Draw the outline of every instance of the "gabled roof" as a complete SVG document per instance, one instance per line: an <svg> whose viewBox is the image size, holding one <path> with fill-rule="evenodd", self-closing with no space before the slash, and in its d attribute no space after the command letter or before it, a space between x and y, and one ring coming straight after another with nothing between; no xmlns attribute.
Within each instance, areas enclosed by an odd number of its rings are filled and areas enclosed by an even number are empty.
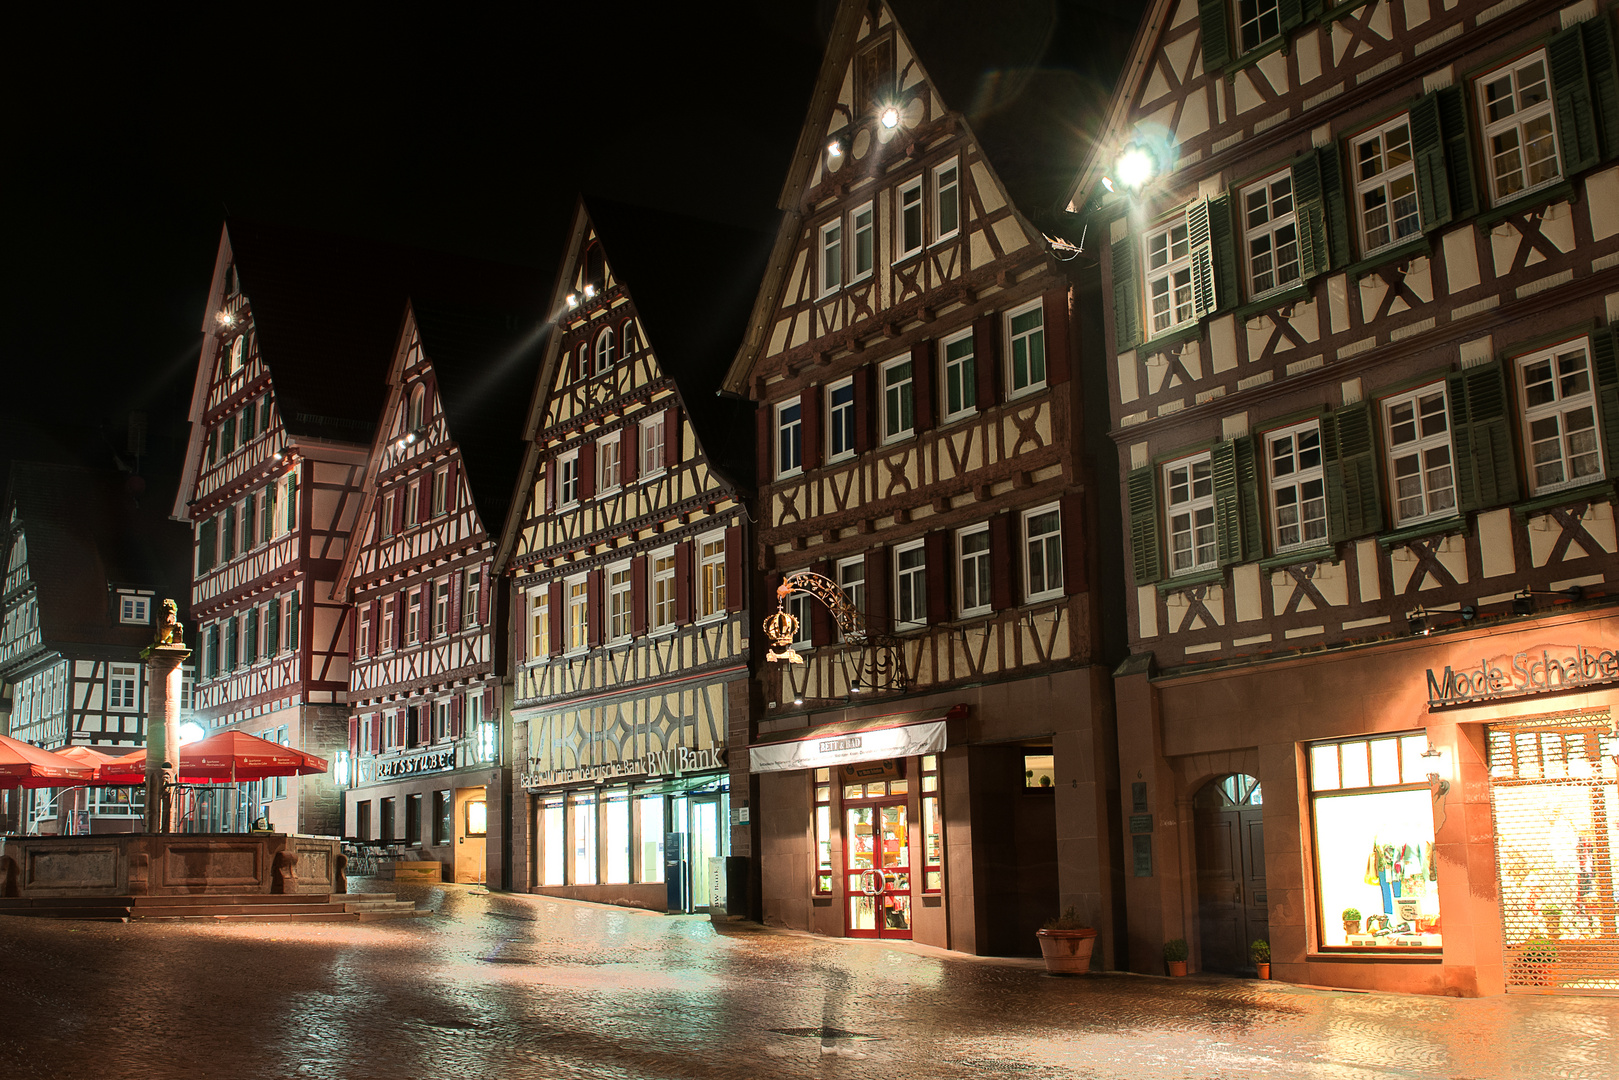
<svg viewBox="0 0 1619 1080"><path fill-rule="evenodd" d="M37 590L42 638L47 645L144 645L152 637L152 626L119 626L112 612L110 589L119 585L155 589L153 609L160 611L164 598L177 601L183 622L189 607L190 529L167 518L163 500L146 491L143 479L112 470L18 462L10 470L7 505L26 537L29 575Z"/></svg>

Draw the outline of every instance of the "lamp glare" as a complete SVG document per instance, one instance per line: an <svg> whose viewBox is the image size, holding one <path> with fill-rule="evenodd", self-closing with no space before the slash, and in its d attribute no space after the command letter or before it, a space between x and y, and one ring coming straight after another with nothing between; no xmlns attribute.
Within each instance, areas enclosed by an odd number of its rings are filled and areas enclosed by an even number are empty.
<svg viewBox="0 0 1619 1080"><path fill-rule="evenodd" d="M566 298L566 305L571 310L577 307L579 302L577 294L573 293L569 293Z"/></svg>
<svg viewBox="0 0 1619 1080"><path fill-rule="evenodd" d="M840 140L833 140L828 144L827 149L828 154L833 157L840 157L844 151Z"/></svg>
<svg viewBox="0 0 1619 1080"><path fill-rule="evenodd" d="M1131 146L1121 155L1116 166L1116 174L1120 183L1129 188L1138 190L1154 177L1156 170L1156 164L1151 154L1141 147Z"/></svg>
<svg viewBox="0 0 1619 1080"><path fill-rule="evenodd" d="M889 106L883 110L880 116L880 121L883 127L887 129L892 129L898 126L900 118L899 110L893 106Z"/></svg>

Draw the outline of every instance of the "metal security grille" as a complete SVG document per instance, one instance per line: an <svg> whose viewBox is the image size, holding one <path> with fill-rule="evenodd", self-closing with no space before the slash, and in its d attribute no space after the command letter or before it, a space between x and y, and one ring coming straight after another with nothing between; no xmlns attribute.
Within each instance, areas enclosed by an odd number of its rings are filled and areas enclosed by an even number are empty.
<svg viewBox="0 0 1619 1080"><path fill-rule="evenodd" d="M1619 851L1619 742L1607 710L1593 710L1524 719L1488 728L1488 758L1504 925L1506 978L1508 991L1550 993L1619 993L1619 884L1613 855Z"/></svg>

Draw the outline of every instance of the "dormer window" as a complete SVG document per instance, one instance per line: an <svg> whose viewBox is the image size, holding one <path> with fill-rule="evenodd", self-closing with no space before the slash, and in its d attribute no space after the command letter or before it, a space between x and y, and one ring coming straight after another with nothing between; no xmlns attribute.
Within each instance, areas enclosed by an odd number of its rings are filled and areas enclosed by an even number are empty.
<svg viewBox="0 0 1619 1080"><path fill-rule="evenodd" d="M595 348L595 372L600 373L606 371L613 365L616 355L614 330L609 327L602 330L596 339Z"/></svg>
<svg viewBox="0 0 1619 1080"><path fill-rule="evenodd" d="M407 416L407 433L417 431L422 427L425 408L425 387L419 384L411 390Z"/></svg>
<svg viewBox="0 0 1619 1080"><path fill-rule="evenodd" d="M147 595L138 595L120 591L118 598L119 622L125 625L151 625L151 597Z"/></svg>

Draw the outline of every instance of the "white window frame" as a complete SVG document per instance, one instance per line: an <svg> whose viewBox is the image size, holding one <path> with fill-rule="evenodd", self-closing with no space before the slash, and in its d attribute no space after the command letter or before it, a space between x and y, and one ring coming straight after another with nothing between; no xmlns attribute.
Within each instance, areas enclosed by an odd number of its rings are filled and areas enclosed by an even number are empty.
<svg viewBox="0 0 1619 1080"><path fill-rule="evenodd" d="M450 631L449 618L451 583L448 577L436 579L433 583L433 618L432 637L436 639L447 635Z"/></svg>
<svg viewBox="0 0 1619 1080"><path fill-rule="evenodd" d="M836 581L845 598L863 616L866 609L866 563L863 554L838 560L835 567ZM854 571L859 574L857 578L846 571Z"/></svg>
<svg viewBox="0 0 1619 1080"><path fill-rule="evenodd" d="M923 179L919 176L899 185L896 194L895 230L896 262L902 261L920 252L925 245L926 227L923 193ZM914 210L914 243L906 243L910 238L907 218Z"/></svg>
<svg viewBox="0 0 1619 1080"><path fill-rule="evenodd" d="M1009 399L1039 392L1046 387L1049 377L1049 351L1046 347L1043 300L1037 299L1011 309L1004 314L1003 331L1006 343L1006 375ZM1040 315L1039 325L1020 332L1014 332L1014 321L1032 312ZM1027 380L1022 386L1017 383L1018 352L1020 345L1024 348ZM1039 379L1034 379L1034 364L1028 358L1032 356L1036 339L1039 344Z"/></svg>
<svg viewBox="0 0 1619 1080"><path fill-rule="evenodd" d="M649 556L648 579L649 629L653 634L673 631L677 623L676 600L676 552L672 546L651 552Z"/></svg>
<svg viewBox="0 0 1619 1080"><path fill-rule="evenodd" d="M581 574L564 580L565 621L564 626L564 651L569 654L579 654L589 649L589 630L588 575Z"/></svg>
<svg viewBox="0 0 1619 1080"><path fill-rule="evenodd" d="M914 436L915 431L915 373L910 356L906 355L885 362L879 366L879 380L881 404L883 441L887 444ZM896 376L891 384L890 373L902 367L908 372L902 377ZM890 401L892 395L894 410L891 416ZM909 423L905 423L907 410L909 414Z"/></svg>
<svg viewBox="0 0 1619 1080"><path fill-rule="evenodd" d="M643 479L661 474L665 468L665 436L666 414L662 409L640 422L638 450L640 457L638 476Z"/></svg>
<svg viewBox="0 0 1619 1080"><path fill-rule="evenodd" d="M532 588L528 594L530 661L543 660L551 654L549 602L551 589L548 584Z"/></svg>
<svg viewBox="0 0 1619 1080"><path fill-rule="evenodd" d="M924 540L917 540L893 547L893 569L894 629L899 630L913 629L925 625L927 620L927 564ZM907 559L916 560L919 555L921 560L907 566Z"/></svg>
<svg viewBox="0 0 1619 1080"><path fill-rule="evenodd" d="M602 329L595 339L593 350L594 358L593 371L597 374L603 373L612 367L616 359L616 343L614 330L610 325Z"/></svg>
<svg viewBox="0 0 1619 1080"><path fill-rule="evenodd" d="M394 642L396 621L399 616L397 609L397 600L394 596L382 600L379 635L379 654L390 652L395 648Z"/></svg>
<svg viewBox="0 0 1619 1080"><path fill-rule="evenodd" d="M1068 571L1063 558L1063 524L1060 503L1055 502L1023 511L1021 517L1021 559L1025 601L1040 601L1064 596L1065 575ZM1034 532L1037 520L1046 515L1054 515L1056 526L1054 530ZM1045 588L1033 589L1037 564L1045 584Z"/></svg>
<svg viewBox="0 0 1619 1080"><path fill-rule="evenodd" d="M622 462L622 439L618 432L596 441L596 490L599 494L613 491L621 486L623 473Z"/></svg>
<svg viewBox="0 0 1619 1080"><path fill-rule="evenodd" d="M149 625L151 621L151 597L125 593L120 593L119 598L119 622L125 625Z"/></svg>
<svg viewBox="0 0 1619 1080"><path fill-rule="evenodd" d="M790 646L801 651L812 647L812 599L809 593L795 589L786 599L784 607L796 620L795 635Z"/></svg>
<svg viewBox="0 0 1619 1080"><path fill-rule="evenodd" d="M1143 242L1142 266L1147 325L1146 338L1151 339L1196 322L1195 294L1192 279L1190 232L1184 207L1160 226L1149 231ZM1160 326L1154 284L1163 282L1164 320ZM1162 243L1162 253L1155 256L1155 246Z"/></svg>
<svg viewBox="0 0 1619 1080"><path fill-rule="evenodd" d="M407 592L406 628L405 639L406 644L414 646L421 642L421 594L423 590L419 587Z"/></svg>
<svg viewBox="0 0 1619 1080"><path fill-rule="evenodd" d="M462 625L457 630L475 626L478 621L478 609L479 593L482 586L483 571L481 567L468 569L465 573L463 586Z"/></svg>
<svg viewBox="0 0 1619 1080"><path fill-rule="evenodd" d="M1279 0L1236 0L1233 9L1232 24L1236 49L1238 56L1252 52L1281 35ZM1251 26L1252 33L1244 32Z"/></svg>
<svg viewBox="0 0 1619 1080"><path fill-rule="evenodd" d="M384 496L382 504L382 514L379 531L381 538L388 539L394 537L394 512L397 494L391 492Z"/></svg>
<svg viewBox="0 0 1619 1080"><path fill-rule="evenodd" d="M1353 137L1351 141L1351 167L1355 190L1355 212L1362 254L1369 255L1421 235L1422 227L1409 114L1401 114ZM1377 227L1386 234L1375 240L1368 219L1374 210L1382 215L1383 223ZM1404 148L1403 161L1397 157L1401 144ZM1372 206L1368 200L1381 200ZM1402 222L1410 225L1402 231Z"/></svg>
<svg viewBox="0 0 1619 1080"><path fill-rule="evenodd" d="M723 530L698 536L695 542L696 564L696 589L698 605L697 621L719 618L725 615L728 583L726 579L726 553L725 534Z"/></svg>
<svg viewBox="0 0 1619 1080"><path fill-rule="evenodd" d="M558 466L558 475L556 499L560 508L579 504L579 451L575 449L559 455L556 459Z"/></svg>
<svg viewBox="0 0 1619 1080"><path fill-rule="evenodd" d="M840 215L821 226L819 232L818 254L819 296L823 298L838 292L843 286L843 244L844 222Z"/></svg>
<svg viewBox="0 0 1619 1080"><path fill-rule="evenodd" d="M359 620L355 647L356 655L361 658L367 658L370 654L369 642L372 623L370 615L370 605L366 604L360 607L361 616ZM280 652L280 642L270 642L269 655L274 655ZM278 605L279 599L271 601Z"/></svg>
<svg viewBox="0 0 1619 1080"><path fill-rule="evenodd" d="M625 561L607 566L604 571L605 587L605 602L606 640L611 643L620 643L629 640L633 632L632 597L632 576L631 562Z"/></svg>
<svg viewBox="0 0 1619 1080"><path fill-rule="evenodd" d="M850 212L848 234L850 238L849 265L849 283L858 282L870 277L874 271L876 247L874 203L868 202L855 208Z"/></svg>
<svg viewBox="0 0 1619 1080"><path fill-rule="evenodd" d="M853 377L849 377L827 384L826 413L827 420L826 443L827 452L825 460L829 463L847 460L855 455L856 433ZM847 400L841 403L835 403L834 396L847 390ZM846 434L848 444L839 449L839 434Z"/></svg>
<svg viewBox="0 0 1619 1080"><path fill-rule="evenodd" d="M1515 358L1514 363L1520 398L1523 403L1522 440L1531 492L1538 496L1603 480L1607 473L1603 452L1601 420L1594 388L1594 375L1589 338L1582 337ZM1556 441L1556 460L1561 479L1540 480L1541 464L1536 462L1536 448L1552 441ZM1568 419L1585 411L1589 423L1571 436ZM1596 471L1574 475L1574 461L1595 459ZM1546 364L1549 379L1529 382L1530 367ZM1577 356L1581 362L1579 368L1564 370L1564 363ZM1555 423L1555 431L1548 437L1544 424ZM1530 389L1545 382L1546 391ZM1571 453L1571 444L1586 444ZM1537 439L1536 425L1543 425Z"/></svg>
<svg viewBox="0 0 1619 1080"><path fill-rule="evenodd" d="M776 477L798 476L802 471L802 455L803 417L802 396L791 400L778 403L774 406L776 438Z"/></svg>
<svg viewBox="0 0 1619 1080"><path fill-rule="evenodd" d="M431 742L436 744L450 739L451 724L450 720L451 708L451 700L447 698L435 700L432 704L433 714L432 713Z"/></svg>
<svg viewBox="0 0 1619 1080"><path fill-rule="evenodd" d="M1558 130L1546 49L1542 48L1501 65L1474 80L1475 96L1481 127L1481 139L1491 206L1517 199L1562 180L1564 171L1561 161L1561 136ZM1551 162L1554 167L1552 173L1532 183L1525 154L1526 146L1550 139L1550 154L1538 160ZM1510 135L1513 140L1517 161L1518 186L1503 190L1501 169L1507 164L1506 155L1494 152L1495 141ZM1503 79L1507 79L1512 109L1492 121L1489 91ZM1534 91L1538 87L1544 96L1525 105L1521 100L1524 90ZM1525 84L1520 77L1538 65L1540 81ZM1528 125L1537 125L1544 120L1544 131L1525 131Z"/></svg>
<svg viewBox="0 0 1619 1080"><path fill-rule="evenodd" d="M420 487L417 482L409 482L406 488L406 501L405 526L410 527L420 524L422 520L420 501Z"/></svg>
<svg viewBox="0 0 1619 1080"><path fill-rule="evenodd" d="M1218 525L1215 515L1211 453L1204 452L1165 463L1161 470L1169 567L1172 577L1203 572L1218 566ZM1188 558L1184 565L1176 566L1176 539L1179 534L1186 537ZM1206 528L1208 532L1206 543L1200 542L1199 533ZM1184 516L1186 521L1184 529L1177 526L1177 516ZM1205 557L1199 557L1199 549L1205 549Z"/></svg>
<svg viewBox="0 0 1619 1080"><path fill-rule="evenodd" d="M940 378L943 391L941 402L945 423L977 414L975 336L969 329L942 339L939 343ZM958 396L957 407L951 408L953 391ZM965 351L957 350L965 344ZM958 355L951 356L954 349Z"/></svg>
<svg viewBox="0 0 1619 1080"><path fill-rule="evenodd" d="M432 486L432 499L431 514L436 517L448 512L448 468L443 468L435 471L433 475Z"/></svg>
<svg viewBox="0 0 1619 1080"><path fill-rule="evenodd" d="M1398 526L1453 517L1458 514L1455 452L1452 437L1448 388L1443 380L1384 399L1380 404L1388 481L1395 522ZM1404 513L1401 504L1414 496L1402 496L1399 477L1402 462L1414 455L1418 468L1414 474L1423 508L1420 513ZM1413 437L1395 444L1397 425L1405 422L1403 416L1397 421L1395 414L1405 407L1410 407ZM1423 433L1424 415L1440 417L1443 422L1442 431ZM1448 472L1448 485L1436 484L1433 474L1440 467ZM1446 456L1443 465L1437 465L1431 455L1442 447ZM1425 411L1436 397L1438 409ZM1445 503L1443 494L1447 490L1449 501Z"/></svg>
<svg viewBox="0 0 1619 1080"><path fill-rule="evenodd" d="M110 664L107 679L109 710L137 710L139 705L139 669L137 665L115 664Z"/></svg>
<svg viewBox="0 0 1619 1080"><path fill-rule="evenodd" d="M961 172L959 157L955 157L932 168L933 244L941 243L952 239L960 234L962 225ZM947 205L951 207L954 223L952 227L946 229L943 224Z"/></svg>
<svg viewBox="0 0 1619 1080"><path fill-rule="evenodd" d="M993 576L988 523L960 528L956 533L956 592L959 616L965 618L988 614L993 610ZM970 539L975 544L982 538L983 549L969 552L966 545ZM966 603L970 599L976 599L976 603Z"/></svg>
<svg viewBox="0 0 1619 1080"><path fill-rule="evenodd" d="M1267 432L1264 437L1266 474L1269 491L1271 548L1277 553L1320 547L1329 541L1323 447L1319 420L1312 420Z"/></svg>
<svg viewBox="0 0 1619 1080"><path fill-rule="evenodd" d="M1240 189L1239 198L1247 285L1250 297L1259 297L1299 285L1303 279L1302 247L1296 210L1296 196L1291 168L1284 168ZM1254 248L1261 243L1265 245L1266 271L1258 270L1259 255ZM1254 220L1259 213L1263 213L1263 220Z"/></svg>

